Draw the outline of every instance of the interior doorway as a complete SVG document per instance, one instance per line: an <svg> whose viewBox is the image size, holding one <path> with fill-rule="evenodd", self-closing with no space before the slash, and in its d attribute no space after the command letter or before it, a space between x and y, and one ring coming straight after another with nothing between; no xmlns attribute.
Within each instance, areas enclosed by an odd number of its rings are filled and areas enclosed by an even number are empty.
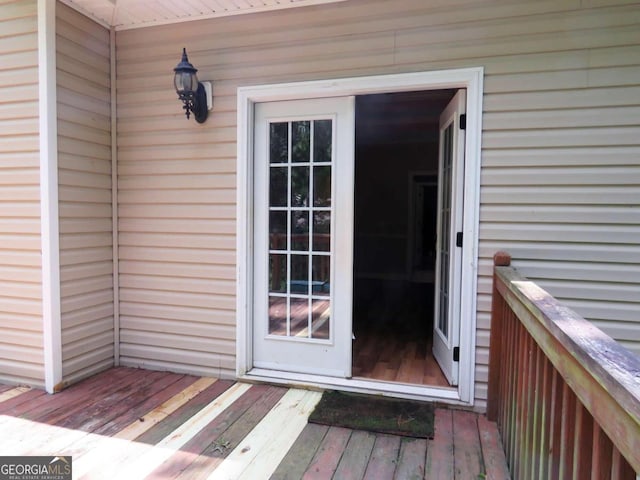
<svg viewBox="0 0 640 480"><path fill-rule="evenodd" d="M459 90L455 89L431 90L356 96L355 109L354 263L353 331L354 335L352 372L354 377L391 382L447 387L451 384L432 355L436 290L438 213L439 197L443 188L439 165L441 154L441 116Z"/></svg>

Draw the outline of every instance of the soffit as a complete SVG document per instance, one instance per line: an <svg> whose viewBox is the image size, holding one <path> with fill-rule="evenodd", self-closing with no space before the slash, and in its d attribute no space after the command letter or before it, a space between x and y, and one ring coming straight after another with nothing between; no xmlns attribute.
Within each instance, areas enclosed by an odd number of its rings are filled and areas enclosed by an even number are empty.
<svg viewBox="0 0 640 480"><path fill-rule="evenodd" d="M338 2L343 0L61 0L66 4L106 26L121 30L219 17L276 10L288 8Z"/></svg>

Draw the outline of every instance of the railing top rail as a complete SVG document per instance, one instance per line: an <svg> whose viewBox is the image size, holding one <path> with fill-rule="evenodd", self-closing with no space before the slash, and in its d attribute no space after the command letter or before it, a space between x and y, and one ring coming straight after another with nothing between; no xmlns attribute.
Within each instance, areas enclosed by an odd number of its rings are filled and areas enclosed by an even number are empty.
<svg viewBox="0 0 640 480"><path fill-rule="evenodd" d="M603 425L611 422L614 412L623 412L626 417L615 424L628 424L629 430L625 433L636 432L632 437L625 440L634 454L628 459L636 471L640 471L640 358L625 348L591 323L563 304L533 282L520 275L510 264L510 256L501 252L494 257L496 286L500 293L569 385L587 378L610 396L601 395L595 400L587 397L595 391L588 388L574 388L582 403L589 409L596 420ZM563 362L557 351L558 346L562 346L575 359L574 363ZM572 365L578 365L579 376ZM606 402L618 404L608 406Z"/></svg>

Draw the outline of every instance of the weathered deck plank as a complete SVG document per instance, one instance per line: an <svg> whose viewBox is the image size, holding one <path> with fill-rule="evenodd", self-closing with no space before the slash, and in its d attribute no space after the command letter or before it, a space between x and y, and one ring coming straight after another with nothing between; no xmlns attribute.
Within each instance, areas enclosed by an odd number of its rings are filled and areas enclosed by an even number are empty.
<svg viewBox="0 0 640 480"><path fill-rule="evenodd" d="M310 423L306 425L303 431L271 477L271 480L296 480L302 478L308 466L311 462L327 432L329 428L328 426Z"/></svg>
<svg viewBox="0 0 640 480"><path fill-rule="evenodd" d="M397 468L396 467L395 478L399 480L402 479L414 480L423 478L425 474L425 466L427 447L427 440L423 439L407 438L403 438L401 442Z"/></svg>
<svg viewBox="0 0 640 480"><path fill-rule="evenodd" d="M200 378L186 375L177 378L172 383L133 407L96 430L95 433L108 436L116 436L122 439L134 439L168 416L185 403L193 398L217 380L209 378Z"/></svg>
<svg viewBox="0 0 640 480"><path fill-rule="evenodd" d="M453 438L453 420L451 410L437 409L435 412L435 432L434 439L428 441L427 452L427 456L425 468L425 477L434 480L450 480L454 478L454 461Z"/></svg>
<svg viewBox="0 0 640 480"><path fill-rule="evenodd" d="M308 418L320 399L322 393L295 389L290 389L274 407L229 455L215 471L207 479L212 480L226 480L230 478L244 478L249 479L268 478L273 473L305 426Z"/></svg>
<svg viewBox="0 0 640 480"><path fill-rule="evenodd" d="M485 416L478 416L477 421L481 444L482 454L485 469L486 477L495 480L503 480L511 478L507 467L505 455L502 449L499 435L496 424L487 420Z"/></svg>
<svg viewBox="0 0 640 480"><path fill-rule="evenodd" d="M205 478L235 449L246 436L275 405L286 392L285 388L272 387L261 385L257 385L252 387L235 402L232 407L223 412L188 443L173 457L166 461L164 467L149 478L188 478L192 479Z"/></svg>
<svg viewBox="0 0 640 480"><path fill-rule="evenodd" d="M0 394L17 387L15 387L8 385L4 385L0 384ZM3 401L2 398L1 394L0 397L0 401Z"/></svg>
<svg viewBox="0 0 640 480"><path fill-rule="evenodd" d="M116 367L52 396L36 390L15 391L15 387L5 388L1 392L15 392L0 398L0 427L3 433L0 448L3 454L73 455L74 478L98 479L123 478L185 478L193 479L240 478L285 480L292 479L411 479L434 478L475 480L480 473L497 480L509 477L495 424L474 413L437 408L434 440L416 439L306 423L307 418L320 393L265 385L248 385L226 380L204 379L184 375Z"/></svg>
<svg viewBox="0 0 640 480"><path fill-rule="evenodd" d="M364 479L371 480L385 480L393 478L396 469L401 439L399 436L385 435L377 435L373 449L364 475Z"/></svg>
<svg viewBox="0 0 640 480"><path fill-rule="evenodd" d="M343 480L359 480L363 478L367 467L376 438L375 434L369 432L354 430L351 435L335 472L335 478Z"/></svg>
<svg viewBox="0 0 640 480"><path fill-rule="evenodd" d="M0 385L0 403L16 397L30 390L30 387L12 387Z"/></svg>
<svg viewBox="0 0 640 480"><path fill-rule="evenodd" d="M308 480L332 478L334 474L344 450L351 435L351 430L339 427L330 427L321 444L316 454L310 463L309 466L304 474L303 479Z"/></svg>
<svg viewBox="0 0 640 480"><path fill-rule="evenodd" d="M150 429L139 436L135 438L136 442L155 444L160 441L184 422L202 410L208 404L230 388L234 382L220 380L211 385L198 395L176 410L173 414L159 422Z"/></svg>
<svg viewBox="0 0 640 480"><path fill-rule="evenodd" d="M464 411L454 410L453 415L454 460L455 476L457 478L463 479L467 478L474 479L484 472L484 468L478 432L477 420L477 415L473 413Z"/></svg>
<svg viewBox="0 0 640 480"><path fill-rule="evenodd" d="M71 455L76 463L79 459L80 464L90 465L92 461L96 462L101 461L101 450L108 448L112 444L121 444L118 439L127 440L132 439L150 429L156 424L152 421L146 421L147 415L166 405L162 402L169 398L183 399L182 391L188 391L196 377L174 375L174 382L159 392L151 396L124 414L105 423L90 434L81 437L63 449L57 448L58 442L54 443L51 451L64 451L66 455ZM110 437L114 437L111 441L106 441Z"/></svg>
<svg viewBox="0 0 640 480"><path fill-rule="evenodd" d="M120 388L114 387L102 398L96 399L90 404L81 404L73 405L65 411L59 410L54 417L56 425L75 430L91 431L104 423L129 409L134 405L142 401L168 385L167 381L172 379L164 372L152 372L137 381L128 383Z"/></svg>
<svg viewBox="0 0 640 480"><path fill-rule="evenodd" d="M40 390L32 389L20 395L16 396L4 401L0 405L0 414L11 416L20 416L24 408L29 409L29 402L34 401L40 397L46 397L46 393Z"/></svg>
<svg viewBox="0 0 640 480"><path fill-rule="evenodd" d="M93 405L94 400L101 401L109 395L113 395L115 390L125 389L135 382L138 378L134 369L112 369L101 375L99 379L90 378L88 381L77 384L53 396L46 395L33 401L27 406L23 405L24 410L21 416L28 419L49 424L57 424L62 421L75 418L87 418L83 415L72 415L83 411L83 409Z"/></svg>

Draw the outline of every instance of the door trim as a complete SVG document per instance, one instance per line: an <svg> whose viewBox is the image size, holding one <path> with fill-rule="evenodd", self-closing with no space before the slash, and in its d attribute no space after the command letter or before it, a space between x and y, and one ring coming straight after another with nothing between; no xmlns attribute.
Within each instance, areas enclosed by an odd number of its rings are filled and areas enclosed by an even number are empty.
<svg viewBox="0 0 640 480"><path fill-rule="evenodd" d="M455 400L468 405L473 405L475 384L476 292L478 269L477 265L481 150L483 79L484 71L482 67L473 68L302 82L239 87L237 93L237 218L236 265L237 271L236 294L236 373L238 377L245 377L253 366L252 351L252 295L253 257L253 164L254 104L262 102L437 89L465 88L467 92L467 121L465 155L468 163L464 173L465 201L463 230L465 241L462 248L462 291L460 307L461 324L460 333L459 383ZM292 376L280 376L286 383L331 384L327 379L319 378L309 381L304 375ZM453 401L450 396L442 394L442 389L424 387L419 396ZM380 389L371 388L372 392L385 391L392 395L398 395L397 388L393 388L388 384L377 382L381 385ZM364 392L371 387L364 385ZM408 386L403 390L413 390Z"/></svg>

